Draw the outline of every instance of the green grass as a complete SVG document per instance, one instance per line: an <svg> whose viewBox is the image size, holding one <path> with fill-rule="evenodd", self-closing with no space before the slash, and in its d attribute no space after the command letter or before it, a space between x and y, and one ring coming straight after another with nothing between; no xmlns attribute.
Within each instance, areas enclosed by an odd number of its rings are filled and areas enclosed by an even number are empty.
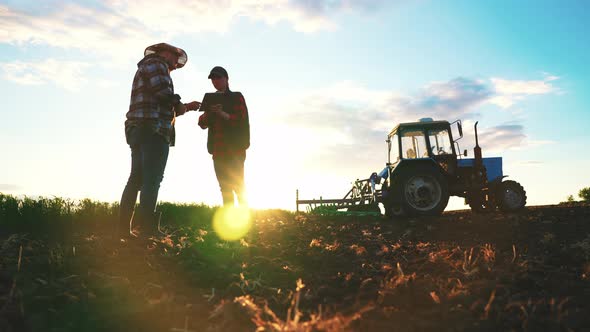
<svg viewBox="0 0 590 332"><path fill-rule="evenodd" d="M47 233L53 234L73 230L79 227L104 229L108 225L115 225L118 219L119 207L119 202L102 202L89 199L75 200L56 197L40 197L36 199L27 197L19 198L6 194L0 193L0 235L18 232ZM209 206L204 204L159 202L156 210L162 212L162 224L175 227L200 226L207 228L219 206ZM282 216L284 217L293 216L292 212L276 209L267 210L252 210L253 217L258 218Z"/></svg>
<svg viewBox="0 0 590 332"><path fill-rule="evenodd" d="M60 234L70 233L80 228L89 229L104 229L115 225L118 219L119 207L119 202L102 202L89 199L75 200L56 197L42 197L35 199L27 197L22 198L0 193L0 235L23 232L53 236ZM219 207L199 204L160 202L156 210L162 212L162 224L176 227L199 226L209 225L215 212ZM290 212L281 210L252 210L254 216L280 214L291 214Z"/></svg>

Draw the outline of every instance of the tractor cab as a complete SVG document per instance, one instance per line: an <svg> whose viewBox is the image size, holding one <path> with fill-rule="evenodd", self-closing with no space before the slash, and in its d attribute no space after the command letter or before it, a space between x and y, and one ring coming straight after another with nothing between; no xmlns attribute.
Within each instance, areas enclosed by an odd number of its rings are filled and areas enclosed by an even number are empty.
<svg viewBox="0 0 590 332"><path fill-rule="evenodd" d="M447 121L433 121L432 118L422 118L418 122L406 123L402 123L396 126L390 133L387 140L389 153L388 154L388 164L393 165L398 163L403 160L424 159L431 159L437 164L446 172L450 174L455 174L457 162L456 141L462 137L462 129L460 120L452 123L452 124ZM451 128L453 124L457 125L459 136L456 140L453 140L453 134Z"/></svg>

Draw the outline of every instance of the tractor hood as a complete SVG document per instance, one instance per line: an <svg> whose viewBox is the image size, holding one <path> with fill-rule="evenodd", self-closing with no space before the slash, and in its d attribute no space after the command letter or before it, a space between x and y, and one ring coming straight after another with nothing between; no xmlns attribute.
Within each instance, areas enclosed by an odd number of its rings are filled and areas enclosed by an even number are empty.
<svg viewBox="0 0 590 332"><path fill-rule="evenodd" d="M498 178L503 176L502 163L502 157L490 157L488 158L482 158L483 164L486 169L487 176L487 180L490 182ZM475 163L475 158L466 158L457 160L458 167L474 167Z"/></svg>

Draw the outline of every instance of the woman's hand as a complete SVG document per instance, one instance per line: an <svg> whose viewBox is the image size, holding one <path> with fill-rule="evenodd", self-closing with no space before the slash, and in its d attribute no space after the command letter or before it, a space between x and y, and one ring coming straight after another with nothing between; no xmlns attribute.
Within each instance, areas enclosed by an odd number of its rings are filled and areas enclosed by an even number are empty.
<svg viewBox="0 0 590 332"><path fill-rule="evenodd" d="M217 116L225 120L227 120L229 119L229 115L228 113L223 111L223 105L219 104L214 104L216 105L211 105L209 109L209 112L215 113Z"/></svg>

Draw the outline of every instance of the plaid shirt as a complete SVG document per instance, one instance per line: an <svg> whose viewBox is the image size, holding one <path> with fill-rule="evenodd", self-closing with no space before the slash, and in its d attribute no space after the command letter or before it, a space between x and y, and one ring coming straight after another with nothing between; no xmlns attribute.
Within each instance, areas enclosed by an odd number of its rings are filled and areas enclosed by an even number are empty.
<svg viewBox="0 0 590 332"><path fill-rule="evenodd" d="M126 114L125 131L129 132L130 128L136 126L147 126L154 132L162 136L172 145L174 145L174 125L175 113L172 103L174 92L174 88L169 69L167 64L164 59L156 55L148 55L140 61L133 82L129 110Z"/></svg>
<svg viewBox="0 0 590 332"><path fill-rule="evenodd" d="M240 92L227 92L231 97L228 103L224 107L223 111L229 114L229 118L226 120L215 114L207 111L199 117L198 124L203 129L209 129L208 145L208 149L215 159L227 157L245 157L247 149L249 145L249 121L248 112L245 100L243 96ZM247 142L235 142L236 137L231 137L231 132L238 130L238 126L246 126L248 131Z"/></svg>

